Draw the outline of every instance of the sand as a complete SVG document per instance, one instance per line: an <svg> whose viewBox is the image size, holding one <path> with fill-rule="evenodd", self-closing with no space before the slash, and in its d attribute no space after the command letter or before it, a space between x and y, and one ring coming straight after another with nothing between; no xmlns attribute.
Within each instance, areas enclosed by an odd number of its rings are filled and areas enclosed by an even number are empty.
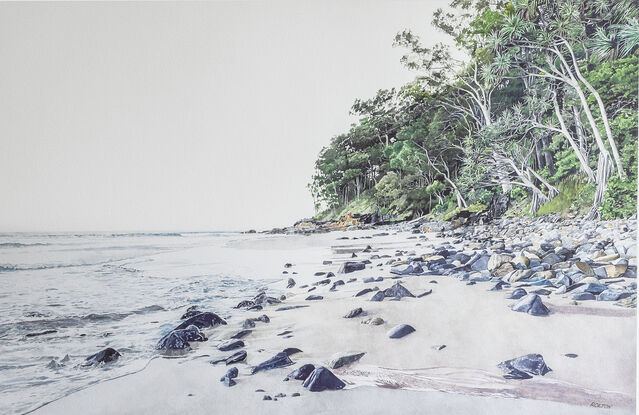
<svg viewBox="0 0 639 415"><path fill-rule="evenodd" d="M358 237L375 234L381 231L336 232L310 236L282 236L240 240L232 248L269 257L263 270L266 276L281 272L286 261L294 264L283 277L269 288L285 292L286 302L228 320L230 324L206 331L210 339L181 359L154 358L143 371L93 386L43 406L36 414L119 414L326 413L433 413L440 414L547 413L552 414L635 413L636 311L592 300L572 306L568 298L552 294L542 299L553 312L545 318L510 311L507 290L489 292L490 283L481 283L471 286L448 276L416 276L401 278L402 284L416 295L431 289L433 293L422 298L404 298L400 301L369 302L372 293L354 299L353 294L366 287L388 288L398 280L390 280L389 266L375 267L345 275L338 274L332 280L358 278L330 293L330 285L319 287L311 293L324 296L321 301L304 301L309 294L298 286L325 278L312 275L318 271L337 272L340 263L351 258L350 252L357 251L360 260L372 254L359 253L367 244L380 251L372 253L393 255L396 249L426 250L428 244L437 242L431 235L426 242L408 238L413 235L405 232L370 239L336 240L341 236ZM325 365L335 353L366 352L358 362L333 371L348 385L343 391L312 393L303 388L300 381L282 381L287 374L302 363ZM256 317L267 313L271 323L258 323L252 334L243 339L247 344L248 360L236 365L241 372L235 387L227 388L218 381L229 367L209 364L210 360L231 354L217 351L215 345L240 330L242 318ZM529 353L541 353L552 372L523 381L504 379L497 363ZM296 365L251 375L248 369L287 347L295 347L304 351L291 357ZM395 324L411 324L417 331L401 339L389 339L386 334ZM365 314L348 320L342 316L355 307L363 307ZM386 323L376 326L360 323L369 317L382 317ZM306 308L276 312L280 305L311 305ZM362 278L384 276L385 281L363 284ZM276 401L262 401L263 395L287 394ZM298 284L293 289L285 289L287 279L292 276ZM288 329L293 337L277 336ZM577 353L578 358L566 358L566 353ZM333 260L333 265L321 265L327 259ZM387 260L373 260L373 265ZM296 391L302 396L290 397Z"/></svg>

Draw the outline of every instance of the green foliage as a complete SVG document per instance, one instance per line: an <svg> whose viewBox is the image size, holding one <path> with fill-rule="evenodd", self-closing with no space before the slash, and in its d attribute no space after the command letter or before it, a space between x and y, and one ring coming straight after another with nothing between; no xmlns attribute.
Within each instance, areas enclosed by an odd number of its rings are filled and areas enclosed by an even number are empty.
<svg viewBox="0 0 639 415"><path fill-rule="evenodd" d="M609 180L604 202L600 207L599 210L603 219L612 219L625 218L637 213L637 179L630 181L623 181L615 177Z"/></svg>
<svg viewBox="0 0 639 415"><path fill-rule="evenodd" d="M525 199L527 196L526 192L523 188L519 187L514 187L510 192L510 197L512 202L518 202Z"/></svg>
<svg viewBox="0 0 639 415"><path fill-rule="evenodd" d="M463 211L465 211L473 213L477 213L486 211L487 205L480 203L476 203L471 205L466 208L462 208L458 207L448 212L441 218L443 221L447 221L451 219L456 215Z"/></svg>
<svg viewBox="0 0 639 415"><path fill-rule="evenodd" d="M611 151L603 118L608 120L628 180L620 181L613 172L601 211L603 217L620 217L631 211L637 178L637 119L639 63L639 24L633 19L639 16L639 8L630 1L613 2L609 0L566 2L515 0L509 2L481 0L452 0L449 10L440 9L433 15L433 24L454 39L470 60L459 67L445 44L423 44L411 31L397 33L393 45L405 48L402 64L419 71L418 79L398 89L382 89L369 99L356 99L350 112L359 118L347 131L334 137L318 156L310 188L318 210L328 209L328 215L379 210L384 213L415 215L432 213L452 215L459 211L456 194L461 194L467 204L485 204L507 184L513 185L510 195L518 215L531 205L532 195L548 194L556 185L560 194L539 208L538 214L577 212L584 213L593 205L595 183L584 184L580 176L584 168L578 156L583 155L590 169L596 170L600 149L593 132L599 130L605 146ZM576 84L567 78L576 75L579 69L604 101L604 117L593 94L584 83ZM578 142L579 150L575 150L566 135ZM586 104L581 99L577 90L585 94ZM592 126L586 108L593 114Z"/></svg>
<svg viewBox="0 0 639 415"><path fill-rule="evenodd" d="M563 215L566 215L575 201L582 191L584 187L582 179L574 176L562 181L559 185L559 194L555 197L540 207L535 216L544 216L553 213L559 213Z"/></svg>

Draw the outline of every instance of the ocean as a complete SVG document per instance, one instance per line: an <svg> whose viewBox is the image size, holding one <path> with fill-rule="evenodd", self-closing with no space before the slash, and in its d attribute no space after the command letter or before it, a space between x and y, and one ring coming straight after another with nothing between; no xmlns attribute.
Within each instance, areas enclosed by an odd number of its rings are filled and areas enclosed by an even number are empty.
<svg viewBox="0 0 639 415"><path fill-rule="evenodd" d="M21 414L95 383L141 370L153 356L157 355L155 348L157 341L179 323L179 317L188 306L197 305L203 310L215 312L228 319L239 318L231 308L240 300L252 297L260 289L281 278L279 267L267 250L251 248L249 242L273 237L232 233L66 233L54 234L21 233L17 234L0 234L0 414ZM106 347L114 347L123 357L113 364L96 367L83 366L86 357Z"/></svg>

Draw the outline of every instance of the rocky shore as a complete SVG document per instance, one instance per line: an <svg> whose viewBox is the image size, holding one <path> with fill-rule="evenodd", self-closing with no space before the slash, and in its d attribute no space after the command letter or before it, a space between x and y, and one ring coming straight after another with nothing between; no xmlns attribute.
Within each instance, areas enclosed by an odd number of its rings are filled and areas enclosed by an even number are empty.
<svg viewBox="0 0 639 415"><path fill-rule="evenodd" d="M207 402L237 399L236 389L249 396L238 408L269 411L255 401L307 401L273 409L272 413L294 413L302 405L310 405L318 411L339 413L342 408L330 406L335 394L350 393L359 387L448 392L494 399L526 398L532 410L540 401L561 404L561 413L579 413L596 407L631 414L635 405L635 383L637 239L636 218L607 222L520 217L496 219L483 224L420 221L378 226L351 223L348 230L321 235L330 246L330 256L303 259L282 258L281 282L249 295L234 308L246 315L233 321L196 305L188 306L175 322L175 329L157 341L158 356L186 358L199 379L219 379L193 395ZM124 355L113 348L87 358L87 364L107 365ZM332 227L301 221L292 232L323 233ZM72 396L40 409L44 413L79 404ZM128 384L126 380L104 389L123 397ZM314 397L330 391L339 391L324 400ZM475 413L489 413L491 406L485 403ZM176 361L164 359L163 370Z"/></svg>

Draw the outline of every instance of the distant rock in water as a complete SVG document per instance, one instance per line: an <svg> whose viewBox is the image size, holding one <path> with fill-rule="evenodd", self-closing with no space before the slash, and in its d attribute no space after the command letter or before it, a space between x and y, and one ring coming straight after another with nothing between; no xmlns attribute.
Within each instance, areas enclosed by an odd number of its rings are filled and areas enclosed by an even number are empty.
<svg viewBox="0 0 639 415"><path fill-rule="evenodd" d="M93 365L101 363L110 363L116 361L122 355L118 351L112 348L107 348L99 352L86 358L85 365Z"/></svg>
<svg viewBox="0 0 639 415"><path fill-rule="evenodd" d="M194 325L200 329L213 327L217 325L227 325L226 321L220 317L216 314L211 312L204 312L189 318L179 325L175 330L184 329L191 325Z"/></svg>
<svg viewBox="0 0 639 415"><path fill-rule="evenodd" d="M304 387L313 392L317 392L327 390L339 390L344 388L345 384L332 373L331 371L324 367L320 366L315 369L308 377L303 384Z"/></svg>
<svg viewBox="0 0 639 415"><path fill-rule="evenodd" d="M295 280L292 278L290 278L288 279L287 288L291 288L295 286L296 284Z"/></svg>
<svg viewBox="0 0 639 415"><path fill-rule="evenodd" d="M251 373L254 374L264 370L268 370L276 368L289 366L294 364L290 359L288 354L284 352L280 352L273 357L267 360L252 368Z"/></svg>
<svg viewBox="0 0 639 415"><path fill-rule="evenodd" d="M156 347L157 350L190 350L190 341L198 341L203 342L208 340L206 336L195 325L191 325L184 329L175 329L163 337L158 343Z"/></svg>
<svg viewBox="0 0 639 415"><path fill-rule="evenodd" d="M306 380L311 373L315 368L315 366L311 364L305 364L295 370L288 375L285 379L286 380L292 379L297 380Z"/></svg>
<svg viewBox="0 0 639 415"><path fill-rule="evenodd" d="M180 319L183 320L194 316L200 313L200 311L198 310L196 305L192 306L191 305L181 317Z"/></svg>
<svg viewBox="0 0 639 415"><path fill-rule="evenodd" d="M534 375L539 375L543 376L551 370L546 364L541 354L528 354L514 359L508 360L498 364L499 368L513 375L513 379L524 379L515 376L521 375L516 371L519 371Z"/></svg>
<svg viewBox="0 0 639 415"><path fill-rule="evenodd" d="M411 326L406 324L402 324L397 326L390 330L387 334L389 338L396 339L401 338L415 331L415 329Z"/></svg>

